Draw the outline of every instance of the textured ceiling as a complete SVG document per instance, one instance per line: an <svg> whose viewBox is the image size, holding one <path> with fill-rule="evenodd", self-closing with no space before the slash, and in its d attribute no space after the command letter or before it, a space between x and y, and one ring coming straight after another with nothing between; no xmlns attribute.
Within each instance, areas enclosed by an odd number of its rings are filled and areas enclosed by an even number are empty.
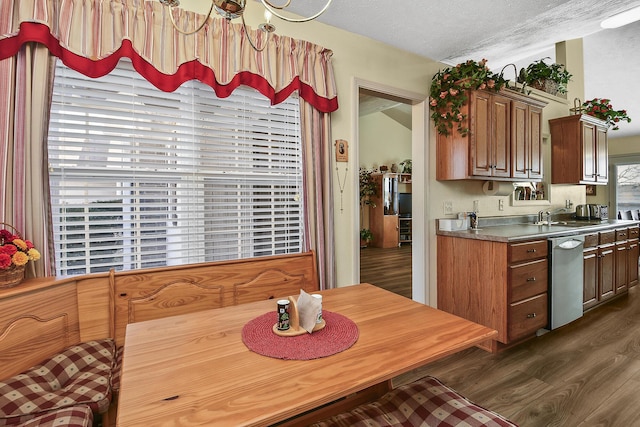
<svg viewBox="0 0 640 427"><path fill-rule="evenodd" d="M620 130L610 133L611 137L640 135L640 52L640 21L615 30L601 30L599 23L606 18L620 12L640 5L640 0L540 0L470 0L391 2L379 0L334 0L330 7L318 20L327 24L359 34L446 64L454 64L469 59L488 59L488 65L499 71L503 65L527 58L538 59L547 56L557 42L578 38L584 38L585 86L585 98L606 97L611 98L615 109L625 108L634 121L620 126ZM293 0L291 9L302 15L317 11L322 1Z"/></svg>

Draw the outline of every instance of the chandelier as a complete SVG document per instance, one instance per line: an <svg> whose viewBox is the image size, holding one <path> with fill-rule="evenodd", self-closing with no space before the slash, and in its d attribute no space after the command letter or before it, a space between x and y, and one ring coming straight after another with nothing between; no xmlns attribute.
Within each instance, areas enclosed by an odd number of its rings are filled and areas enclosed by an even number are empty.
<svg viewBox="0 0 640 427"><path fill-rule="evenodd" d="M203 22L193 30L189 31L185 31L181 29L176 25L171 8L178 7L181 2L178 0L159 0L161 4L169 7L170 11L169 15L174 28L183 35L190 35L194 34L202 29L214 10L221 16L229 20L240 17L247 38L252 48L258 51L263 51L269 40L269 35L276 30L274 25L269 22L272 15L273 15L285 21L297 23L310 21L316 18L326 11L333 0L328 0L322 9L309 17L293 18L285 16L280 12L290 5L292 0L285 0L284 4L275 4L268 0L260 0L265 10L265 18L267 22L260 24L258 29L264 32L267 36L262 47L258 47L251 39L248 33L243 13L246 6L246 0L211 0L211 6L207 15Z"/></svg>

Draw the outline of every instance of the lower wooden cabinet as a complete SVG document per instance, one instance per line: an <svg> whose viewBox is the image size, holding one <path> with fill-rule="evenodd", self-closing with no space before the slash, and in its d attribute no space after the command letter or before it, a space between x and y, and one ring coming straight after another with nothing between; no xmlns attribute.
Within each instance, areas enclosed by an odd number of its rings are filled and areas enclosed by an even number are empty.
<svg viewBox="0 0 640 427"><path fill-rule="evenodd" d="M497 330L498 334L497 342L490 343L486 348L493 351L528 337L535 336L536 331L548 325L548 244L546 239L516 243L510 243L468 239L439 235L437 239L438 273L438 308Z"/></svg>
<svg viewBox="0 0 640 427"><path fill-rule="evenodd" d="M640 248L638 239L630 239L628 242L628 248L627 246L628 254L628 271L627 275L629 288L637 285L639 278L639 268L638 261L640 257Z"/></svg>
<svg viewBox="0 0 640 427"><path fill-rule="evenodd" d="M585 310L592 308L618 295L626 293L630 287L637 285L638 281L638 261L640 253L638 243L639 227L629 227L589 234L585 236L585 243L583 255L584 274L583 293L583 306Z"/></svg>

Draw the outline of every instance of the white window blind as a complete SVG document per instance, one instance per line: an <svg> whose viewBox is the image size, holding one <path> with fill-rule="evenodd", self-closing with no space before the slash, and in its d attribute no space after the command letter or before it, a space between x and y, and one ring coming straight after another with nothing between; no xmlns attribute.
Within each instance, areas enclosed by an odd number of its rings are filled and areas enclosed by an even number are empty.
<svg viewBox="0 0 640 427"><path fill-rule="evenodd" d="M55 229L56 265L58 275L72 275L106 271L112 268L123 270L300 252L303 244L302 167L298 100L294 97L274 107L254 89L239 88L228 98L218 99L210 87L196 81L186 83L173 93L162 92L139 76L128 61L122 61L113 72L99 79L91 79L57 63L48 140L53 221Z"/></svg>

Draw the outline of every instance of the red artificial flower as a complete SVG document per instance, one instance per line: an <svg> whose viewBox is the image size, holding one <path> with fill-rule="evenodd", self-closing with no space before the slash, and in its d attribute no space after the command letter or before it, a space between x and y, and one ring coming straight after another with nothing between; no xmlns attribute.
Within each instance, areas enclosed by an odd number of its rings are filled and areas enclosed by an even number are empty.
<svg viewBox="0 0 640 427"><path fill-rule="evenodd" d="M1 247L0 248L0 253L6 254L10 256L11 256L17 252L17 247L11 244L8 244Z"/></svg>
<svg viewBox="0 0 640 427"><path fill-rule="evenodd" d="M10 267L12 263L12 257L5 253L0 253L0 269L6 269Z"/></svg>

